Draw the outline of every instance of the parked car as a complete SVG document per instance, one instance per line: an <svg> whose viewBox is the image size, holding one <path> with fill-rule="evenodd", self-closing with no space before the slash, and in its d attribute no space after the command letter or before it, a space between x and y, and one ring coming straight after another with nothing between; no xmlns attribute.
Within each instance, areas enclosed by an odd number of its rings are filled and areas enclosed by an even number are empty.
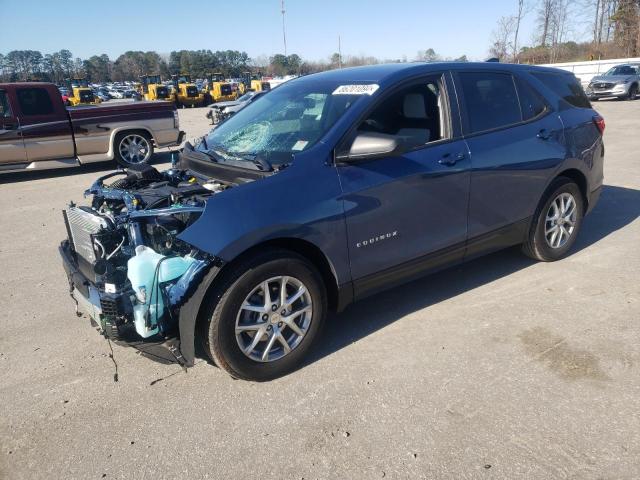
<svg viewBox="0 0 640 480"><path fill-rule="evenodd" d="M111 98L108 94L101 90L96 90L98 91L94 94L103 102L110 100Z"/></svg>
<svg viewBox="0 0 640 480"><path fill-rule="evenodd" d="M614 66L603 75L593 77L587 88L587 93L590 100L597 100L601 98L613 97L631 100L635 99L639 91L640 81L640 64L626 64Z"/></svg>
<svg viewBox="0 0 640 480"><path fill-rule="evenodd" d="M602 186L604 120L593 109L574 75L560 70L522 65L442 63L383 65L335 70L291 80L244 108L193 145L187 142L176 165L162 173L149 166L130 168L101 177L88 190L94 196L89 207L70 205L65 212L69 235L60 248L76 302L113 338L146 338L164 343L178 362L193 366L195 339L216 364L238 379L267 380L296 369L319 336L326 314L389 287L496 250L520 244L527 255L539 261L555 261L569 254L587 213L596 205Z"/></svg>
<svg viewBox="0 0 640 480"><path fill-rule="evenodd" d="M262 92L250 91L235 100L231 101L219 102L211 104L205 116L210 120L211 124L217 124L229 117L248 105L250 103L266 93L265 91Z"/></svg>
<svg viewBox="0 0 640 480"><path fill-rule="evenodd" d="M150 161L155 147L179 145L185 133L179 131L178 115L174 105L167 102L149 102L130 104L102 105L66 108L58 90L52 83L9 83L0 85L0 100L4 106L0 122L0 173L5 172L66 167L115 159L121 166Z"/></svg>
<svg viewBox="0 0 640 480"><path fill-rule="evenodd" d="M124 92L122 90L116 89L111 89L110 91L109 89L109 94L111 97L112 98L117 99L121 99L125 98Z"/></svg>

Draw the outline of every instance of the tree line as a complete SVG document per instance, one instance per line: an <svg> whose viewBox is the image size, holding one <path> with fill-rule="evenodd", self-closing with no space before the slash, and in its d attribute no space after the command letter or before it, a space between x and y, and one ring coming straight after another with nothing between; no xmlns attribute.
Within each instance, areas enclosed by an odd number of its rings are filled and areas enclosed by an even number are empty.
<svg viewBox="0 0 640 480"><path fill-rule="evenodd" d="M220 51L202 50L193 51L185 50L171 52L168 56L152 51L127 51L112 61L107 54L94 55L86 59L74 57L71 51L65 49L47 55L35 50L16 50L0 55L0 81L43 80L61 84L70 78L86 78L93 82L137 80L143 74L159 74L167 78L173 74L188 74L195 78L206 78L209 74L221 73L228 77L239 77L244 72L252 69L251 60L246 52L231 50Z"/></svg>
<svg viewBox="0 0 640 480"><path fill-rule="evenodd" d="M611 58L624 58L640 56L640 0L583 0L579 2L568 0L536 0L532 3L525 0L514 0L514 10L512 14L500 17L492 34L490 54L504 61L527 63L550 63ZM536 30L527 45L521 40L520 29L522 22L529 15L535 15Z"/></svg>

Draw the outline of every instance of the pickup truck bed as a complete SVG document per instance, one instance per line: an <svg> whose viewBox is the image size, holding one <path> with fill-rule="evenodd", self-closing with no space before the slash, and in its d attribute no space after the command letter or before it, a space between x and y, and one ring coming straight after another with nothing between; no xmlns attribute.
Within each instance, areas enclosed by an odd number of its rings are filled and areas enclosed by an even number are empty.
<svg viewBox="0 0 640 480"><path fill-rule="evenodd" d="M185 132L180 132L176 108L172 103L159 101L93 105L66 108L56 86L48 83L11 83L0 85L0 173L37 169L58 168L116 159L122 161L116 144L129 134L140 134L151 143L150 149L181 144Z"/></svg>

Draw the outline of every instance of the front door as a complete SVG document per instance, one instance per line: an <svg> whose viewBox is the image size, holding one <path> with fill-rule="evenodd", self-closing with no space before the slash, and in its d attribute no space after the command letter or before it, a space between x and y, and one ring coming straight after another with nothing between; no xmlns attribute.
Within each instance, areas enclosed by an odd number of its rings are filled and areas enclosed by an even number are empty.
<svg viewBox="0 0 640 480"><path fill-rule="evenodd" d="M348 235L350 262L356 297L362 297L394 282L401 282L432 268L462 259L467 232L467 215L469 192L470 164L466 143L452 127L452 113L448 99L445 76L436 75L423 78L386 95L368 114L355 133L374 132L397 137L404 146L401 153L358 163L349 163L337 166L341 182Z"/></svg>
<svg viewBox="0 0 640 480"><path fill-rule="evenodd" d="M26 83L24 87L16 88L16 96L19 109L18 115L21 126L27 154L28 162L34 162L48 160L67 160L75 157L75 147L72 134L70 121L66 109L61 102L53 102L50 93L46 88L39 86L30 86Z"/></svg>
<svg viewBox="0 0 640 480"><path fill-rule="evenodd" d="M3 168L11 168L6 165L26 163L27 159L21 130L18 119L12 109L9 100L9 92L0 89L0 170Z"/></svg>

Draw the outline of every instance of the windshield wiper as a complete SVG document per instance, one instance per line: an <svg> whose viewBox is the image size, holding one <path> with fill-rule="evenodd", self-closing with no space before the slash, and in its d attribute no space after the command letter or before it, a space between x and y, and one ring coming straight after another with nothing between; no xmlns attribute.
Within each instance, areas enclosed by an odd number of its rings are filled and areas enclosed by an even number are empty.
<svg viewBox="0 0 640 480"><path fill-rule="evenodd" d="M272 165L265 159L256 154L246 153L241 153L229 152L219 147L213 148L206 150L209 156L219 162L218 157L223 160L238 160L246 162L251 162L258 170L265 171L273 171Z"/></svg>
<svg viewBox="0 0 640 480"><path fill-rule="evenodd" d="M260 170L268 171L272 171L273 167L270 162L257 154L241 153L237 154L242 158L246 159L253 162Z"/></svg>

